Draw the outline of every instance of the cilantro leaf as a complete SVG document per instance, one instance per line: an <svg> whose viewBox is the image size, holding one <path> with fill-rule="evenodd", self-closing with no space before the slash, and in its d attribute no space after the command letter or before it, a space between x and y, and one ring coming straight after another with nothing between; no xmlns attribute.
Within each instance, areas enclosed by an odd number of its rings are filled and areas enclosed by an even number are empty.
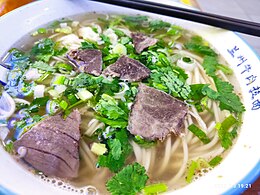
<svg viewBox="0 0 260 195"><path fill-rule="evenodd" d="M42 60L40 61L48 62L50 59L54 54L54 48L55 44L54 41L48 38L40 40L33 48L32 47L31 54L38 60Z"/></svg>
<svg viewBox="0 0 260 195"><path fill-rule="evenodd" d="M124 165L127 158L132 151L132 147L129 142L127 133L125 129L120 129L122 130L115 130L115 131L114 135L111 136L115 138L110 138L107 142L107 147L109 151L107 154L101 155L99 156L98 160L97 165L103 167L108 167L111 171L116 172L118 172Z"/></svg>
<svg viewBox="0 0 260 195"><path fill-rule="evenodd" d="M121 195L123 194L134 195L141 191L145 186L148 179L146 172L144 167L137 163L132 164L127 166L109 180L106 184L106 186L109 192L113 195Z"/></svg>
<svg viewBox="0 0 260 195"><path fill-rule="evenodd" d="M212 56L214 56L212 57L217 56L217 55L213 49L212 49L208 46L207 45L202 39L200 36L196 36L192 37L191 41L186 43L185 45L184 43L185 48L189 50L202 55Z"/></svg>
<svg viewBox="0 0 260 195"><path fill-rule="evenodd" d="M98 48L96 44L92 43L93 42L83 41L85 42L81 42L81 49L85 50L86 49L97 49Z"/></svg>
<svg viewBox="0 0 260 195"><path fill-rule="evenodd" d="M45 62L48 62L52 56L55 56L62 55L67 52L67 48L63 47L61 48L59 45L59 43L55 43L52 39L48 38L46 38L41 40L36 44L35 44L31 50L31 55L37 60Z"/></svg>
<svg viewBox="0 0 260 195"><path fill-rule="evenodd" d="M95 118L100 121L108 125L109 126L116 128L125 128L128 124L129 123L125 120L119 119L115 120L111 120L104 117L98 116L100 115L95 115Z"/></svg>
<svg viewBox="0 0 260 195"><path fill-rule="evenodd" d="M114 120L119 119L123 119L127 120L128 118L127 113L125 113L125 111L119 107L117 101L112 97L106 94L103 94L101 97L101 98L97 104L94 109L98 113L102 116L104 116L108 118L108 119L112 119Z"/></svg>
<svg viewBox="0 0 260 195"><path fill-rule="evenodd" d="M121 147L121 143L118 139L114 139L110 141L111 151L112 155L115 160L119 160L120 157L122 153Z"/></svg>
<svg viewBox="0 0 260 195"><path fill-rule="evenodd" d="M219 63L217 57L218 56L205 56L202 65L206 72L209 76L214 77L215 75L216 70L221 70L226 74L231 74L233 73L232 69L231 69L228 67L224 65L220 64Z"/></svg>
<svg viewBox="0 0 260 195"><path fill-rule="evenodd" d="M204 96L205 98L205 94L203 94L203 92L208 85L209 84L194 84L190 85L190 87L191 91L189 95L190 96L189 98L193 100L201 100Z"/></svg>
<svg viewBox="0 0 260 195"><path fill-rule="evenodd" d="M72 87L75 88L83 87L92 92L93 92L98 88L100 83L101 83L103 79L104 78L100 76L98 77L93 76L89 74L84 73L80 73L80 74L76 76L72 82Z"/></svg>
<svg viewBox="0 0 260 195"><path fill-rule="evenodd" d="M232 112L236 112L240 113L245 111L245 107L244 106L241 102L239 97L233 92L234 87L228 82L222 81L220 78L216 77L215 76L214 80L217 90L220 96L219 95L218 99L220 102L220 109L223 110L228 110Z"/></svg>
<svg viewBox="0 0 260 195"><path fill-rule="evenodd" d="M179 75L170 67L164 67L162 68L158 68L151 71L150 79L149 80L150 86L152 86L157 89L162 90L174 96L175 97L179 97L185 99L187 99L191 91L189 85L185 84L185 82L183 82L183 77L179 77Z"/></svg>
<svg viewBox="0 0 260 195"><path fill-rule="evenodd" d="M147 21L148 21L148 16L143 16L139 15L135 16L124 15L123 17L122 15L122 19L123 19L125 24L131 28L136 28L134 27L142 26L143 23Z"/></svg>
<svg viewBox="0 0 260 195"><path fill-rule="evenodd" d="M34 62L31 66L32 68L36 68L40 70L42 70L48 72L54 72L56 71L55 67L53 67L46 63L42 61L38 61Z"/></svg>
<svg viewBox="0 0 260 195"><path fill-rule="evenodd" d="M149 22L149 26L151 30L151 32L158 30L160 30L164 28L170 27L171 25L170 23L162 21L163 20L152 20Z"/></svg>
<svg viewBox="0 0 260 195"><path fill-rule="evenodd" d="M191 124L188 128L191 132L197 136L204 144L206 144L210 142L210 138L206 135L204 131L203 131L195 125L193 124Z"/></svg>
<svg viewBox="0 0 260 195"><path fill-rule="evenodd" d="M145 148L149 148L154 146L158 143L156 141L146 140L141 137L142 136L137 135L135 136L134 136L133 140L138 144L143 147Z"/></svg>
<svg viewBox="0 0 260 195"><path fill-rule="evenodd" d="M208 74L210 76L215 76L215 73L217 69L218 62L216 57L214 56L205 56L204 60L202 64L203 67L206 72L206 74Z"/></svg>
<svg viewBox="0 0 260 195"><path fill-rule="evenodd" d="M214 100L218 100L220 102L220 106L219 104L221 110L229 110L230 112L234 112L241 113L245 111L245 107L244 106L241 102L239 97L234 93L234 87L229 82L223 81L219 78L217 77L215 73L217 69L219 69L223 66L219 64L216 56L205 56L204 60L202 65L207 74L213 78L215 85L216 85L217 91L215 91L208 87L203 87L203 89L201 89L202 94L206 95L210 98Z"/></svg>

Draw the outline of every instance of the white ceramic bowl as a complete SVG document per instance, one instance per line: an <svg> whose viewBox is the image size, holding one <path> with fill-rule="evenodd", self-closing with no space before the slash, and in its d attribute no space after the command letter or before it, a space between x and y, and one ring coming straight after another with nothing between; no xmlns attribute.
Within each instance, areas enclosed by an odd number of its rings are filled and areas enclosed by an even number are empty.
<svg viewBox="0 0 260 195"><path fill-rule="evenodd" d="M90 2L85 0L45 0L38 1L20 8L0 18L0 24L1 28L0 33L0 56L3 56L16 41L36 28L56 19L73 15L94 11L104 13L134 14L139 13L153 16L174 23L197 33L213 45L218 52L223 56L233 69L238 79L244 99L244 103L247 110L244 115L244 123L237 141L228 155L219 166L199 180L179 190L170 193L175 195L180 194L184 195L189 194L238 194L243 191L256 179L259 177L260 167L259 163L260 151L259 132L260 100L260 94L255 95L253 100L250 90L254 88L260 87L260 66L259 57L250 48L245 42L232 32L187 21L133 10L119 7ZM47 195L70 194L68 192L50 185L37 178L15 162L11 156L0 147L0 187L0 193L6 189L16 194L49 194ZM246 65L251 65L250 71L244 71ZM233 57L230 52L236 47L237 51L236 50ZM247 60L240 65L242 57ZM251 84L249 80L255 78Z"/></svg>

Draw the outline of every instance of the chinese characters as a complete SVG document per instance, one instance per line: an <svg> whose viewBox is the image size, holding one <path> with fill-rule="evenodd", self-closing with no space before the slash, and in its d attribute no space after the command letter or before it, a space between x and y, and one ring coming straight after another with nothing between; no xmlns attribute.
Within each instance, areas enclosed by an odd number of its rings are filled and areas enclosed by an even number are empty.
<svg viewBox="0 0 260 195"><path fill-rule="evenodd" d="M230 49L227 49L227 51L234 60L236 60L237 66L241 71L240 74L241 74L243 79L246 81L246 85L249 89L248 93L249 92L250 93L252 101L252 106L251 110L256 110L260 109L260 88L256 83L257 77L254 73L253 69L251 65L248 61L247 57L241 52L239 47L237 46L235 46Z"/></svg>

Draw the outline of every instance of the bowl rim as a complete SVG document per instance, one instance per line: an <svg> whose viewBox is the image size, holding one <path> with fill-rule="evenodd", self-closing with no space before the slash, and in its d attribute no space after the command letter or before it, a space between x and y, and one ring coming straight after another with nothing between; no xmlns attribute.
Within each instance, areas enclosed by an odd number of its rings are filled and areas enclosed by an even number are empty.
<svg viewBox="0 0 260 195"><path fill-rule="evenodd" d="M252 184L259 176L260 178L260 166L259 161L252 170L236 185L243 184L247 184L251 183ZM8 18L10 14L11 15L16 14L16 12L18 12L26 8L26 7L30 7L36 4L43 4L42 1L35 1L33 2L28 4L20 7L8 13L1 17L0 16L0 21L3 20L5 20L5 18ZM259 59L260 59L260 55L246 42L243 38L236 33L234 32L232 32L234 35L244 42L244 43L255 55ZM225 192L224 193L224 194L241 193L247 189L245 188L231 188ZM5 193L6 191L8 194L12 193L12 192L0 184L0 192L2 192L2 189Z"/></svg>

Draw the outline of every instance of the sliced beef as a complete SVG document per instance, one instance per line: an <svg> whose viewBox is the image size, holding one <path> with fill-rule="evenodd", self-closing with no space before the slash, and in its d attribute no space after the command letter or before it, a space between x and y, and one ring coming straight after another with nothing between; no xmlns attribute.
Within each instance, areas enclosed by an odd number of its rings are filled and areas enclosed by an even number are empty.
<svg viewBox="0 0 260 195"><path fill-rule="evenodd" d="M53 130L54 131L58 131L62 133L66 134L72 138L77 141L78 140L80 139L80 132L76 128L81 121L81 117L79 112L76 110L74 110L66 119L65 121L62 116L63 115L58 114L54 116L49 117L42 122L38 124L36 124L40 127Z"/></svg>
<svg viewBox="0 0 260 195"><path fill-rule="evenodd" d="M122 56L113 64L112 64L106 68L103 72L103 74L107 76L118 77L122 80L131 82L140 81L150 76L150 70L144 65L138 61L133 59L126 56Z"/></svg>
<svg viewBox="0 0 260 195"><path fill-rule="evenodd" d="M138 88L138 92L134 103L132 107L129 119L128 125L128 129L131 133L135 135L139 135L146 139L151 140L157 139L162 140L172 131L175 135L180 135L184 133L183 128L184 119L188 111L188 106L183 102L171 96L164 92L151 87L149 87L141 83Z"/></svg>
<svg viewBox="0 0 260 195"><path fill-rule="evenodd" d="M93 75L98 76L101 74L102 70L102 55L101 51L94 49L86 49L84 50L73 50L68 53L67 56L70 61L76 65L79 71L79 72L83 72L88 73Z"/></svg>
<svg viewBox="0 0 260 195"><path fill-rule="evenodd" d="M157 43L157 39L149 37L141 33L131 33L131 36L133 40L134 45L136 52L140 54L142 51L150 46L152 46L156 44Z"/></svg>
<svg viewBox="0 0 260 195"><path fill-rule="evenodd" d="M42 121L35 125L32 129L27 132L18 140L14 142L14 146L16 151L18 151L20 147L24 147L26 150L25 156L23 156L23 159L37 170L41 171L48 176L53 176L70 179L78 176L78 172L79 166L79 145L80 133L79 129L80 121L80 113L75 110L64 120L61 115L52 116Z"/></svg>
<svg viewBox="0 0 260 195"><path fill-rule="evenodd" d="M30 148L27 148L27 151L24 157L27 163L28 163L34 167L35 169L40 170L46 175L49 176L53 176L61 178L71 179L77 177L78 173L73 170L67 162L62 159L57 157L57 156L34 149ZM76 170L79 167L75 167Z"/></svg>

